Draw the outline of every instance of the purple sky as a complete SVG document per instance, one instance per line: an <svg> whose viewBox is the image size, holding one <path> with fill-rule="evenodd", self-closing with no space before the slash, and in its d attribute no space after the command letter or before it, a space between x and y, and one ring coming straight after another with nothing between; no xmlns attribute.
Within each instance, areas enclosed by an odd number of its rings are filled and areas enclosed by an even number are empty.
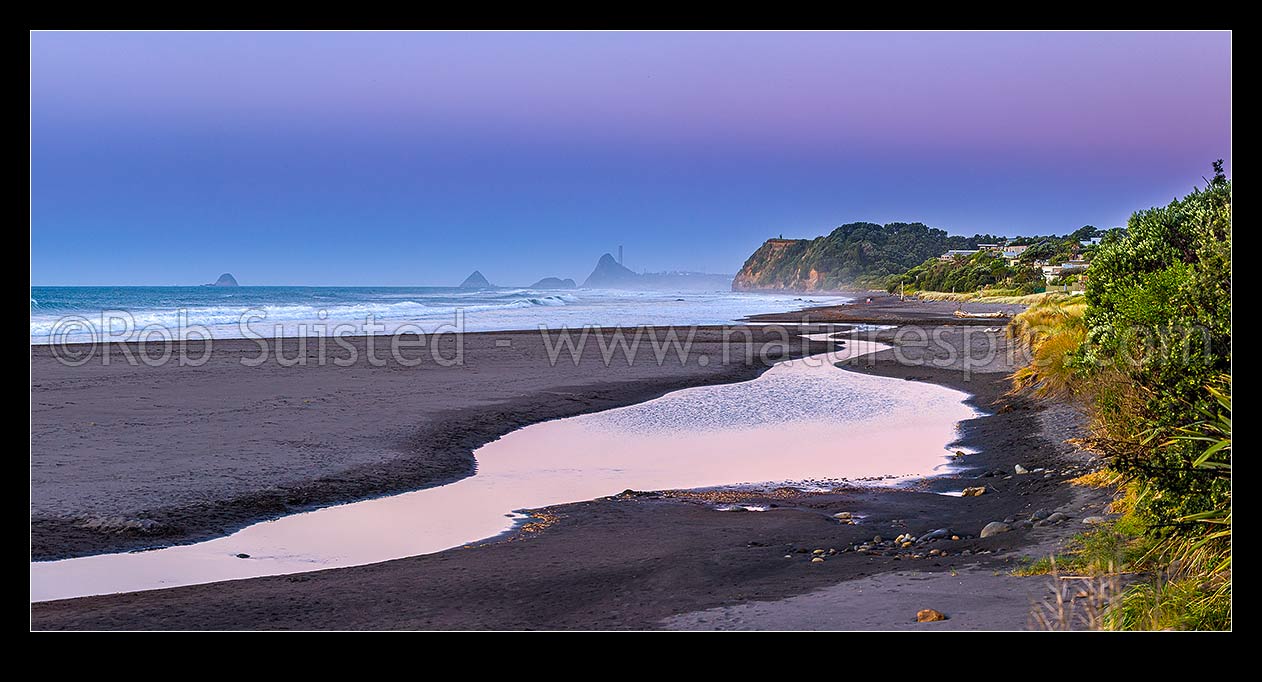
<svg viewBox="0 0 1262 682"><path fill-rule="evenodd" d="M920 221L958 233L1043 233L1122 224L1131 211L1167 201L1200 183L1215 158L1230 160L1231 35L1218 33L34 33L31 38L32 188L32 277L35 284L170 284L207 281L227 269L247 284L452 284L477 267L496 283L525 283L546 275L583 277L600 254L625 243L631 268L734 271L768 235L815 236L848 221Z"/></svg>

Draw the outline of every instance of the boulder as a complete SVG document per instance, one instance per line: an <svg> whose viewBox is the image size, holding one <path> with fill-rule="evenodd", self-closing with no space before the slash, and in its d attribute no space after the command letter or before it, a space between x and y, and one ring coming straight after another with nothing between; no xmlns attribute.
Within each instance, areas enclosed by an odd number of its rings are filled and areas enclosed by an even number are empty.
<svg viewBox="0 0 1262 682"><path fill-rule="evenodd" d="M1068 519L1066 515L1060 512L1054 512L1042 521L1048 525L1052 525L1060 523Z"/></svg>
<svg viewBox="0 0 1262 682"><path fill-rule="evenodd" d="M1008 523L996 521L989 523L981 530L980 537L985 538L1011 531L1012 527Z"/></svg>

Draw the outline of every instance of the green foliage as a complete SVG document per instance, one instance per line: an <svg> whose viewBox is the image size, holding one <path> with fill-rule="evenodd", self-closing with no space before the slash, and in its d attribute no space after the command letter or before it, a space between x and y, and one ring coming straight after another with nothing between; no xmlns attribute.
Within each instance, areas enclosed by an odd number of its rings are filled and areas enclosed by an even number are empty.
<svg viewBox="0 0 1262 682"><path fill-rule="evenodd" d="M1014 374L1014 387L1039 391L1048 385L1089 397L1095 434L1085 443L1111 457L1111 468L1126 480L1125 512L1117 522L1078 538L1079 549L1055 564L1098 574L1102 561L1112 554L1124 570L1150 572L1157 577L1128 587L1109 611L1104 626L1120 629L1219 629L1231 627L1231 185L1218 162L1207 186L1167 205L1134 213L1126 228L1104 231L1100 245L1083 253L1092 256L1081 325L1058 322L1051 306L1034 306L1013 320L1012 334L1035 350L1035 362ZM1036 259L1058 247L1054 240L1040 240L1025 253ZM1052 567L1050 561L1025 567L1027 574Z"/></svg>
<svg viewBox="0 0 1262 682"><path fill-rule="evenodd" d="M1100 525L1086 532L1077 535L1070 539L1063 553L1054 557L1042 557L1025 563L1013 572L1017 575L1041 575L1050 573L1054 568L1073 574L1096 576L1112 572L1120 568L1130 566L1141 560L1149 550L1149 545L1143 536L1135 529L1133 520L1124 517Z"/></svg>
<svg viewBox="0 0 1262 682"><path fill-rule="evenodd" d="M1231 611L1230 584L1224 588L1207 585L1198 577L1185 577L1172 580L1163 579L1153 582L1142 582L1131 586L1122 595L1120 601L1106 613L1105 623L1109 629L1122 630L1226 630L1231 628Z"/></svg>
<svg viewBox="0 0 1262 682"><path fill-rule="evenodd" d="M886 281L888 291L895 291L901 283L914 290L952 292L968 292L986 289L1007 288L1017 295L1035 293L1043 289L1043 279L1038 270L1030 267L1009 267L1003 258L992 252L982 252L968 256L963 256L944 261L938 258L931 258L900 275L890 277Z"/></svg>
<svg viewBox="0 0 1262 682"><path fill-rule="evenodd" d="M1068 238L1079 242L1099 236L1100 236L1101 230L1090 225L1087 225L1080 228L1069 235Z"/></svg>
<svg viewBox="0 0 1262 682"><path fill-rule="evenodd" d="M1105 240L1095 257L1087 287L1087 340L1079 356L1107 380L1097 382L1097 418L1108 436L1122 443L1138 434L1149 434L1148 440L1158 443L1193 416L1217 404L1205 387L1230 369L1231 320L1230 299L1231 183L1217 174L1208 187L1162 207L1137 212L1131 217L1125 234ZM1193 465L1199 449L1195 443L1175 440L1162 448L1143 443L1117 449L1115 466L1124 473L1142 478L1152 490L1144 509L1155 527L1179 528L1178 518L1224 507L1231 483L1216 473Z"/></svg>
<svg viewBox="0 0 1262 682"><path fill-rule="evenodd" d="M1073 258L1082 251L1080 240L1070 237L1039 237L1020 255L1020 262L1028 264L1032 264L1037 261L1052 263L1059 263Z"/></svg>

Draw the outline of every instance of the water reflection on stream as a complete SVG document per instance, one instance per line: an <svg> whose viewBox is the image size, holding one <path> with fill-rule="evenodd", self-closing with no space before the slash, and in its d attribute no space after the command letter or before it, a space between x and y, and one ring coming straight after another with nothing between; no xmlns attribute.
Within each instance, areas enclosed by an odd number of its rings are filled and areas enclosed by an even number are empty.
<svg viewBox="0 0 1262 682"><path fill-rule="evenodd" d="M476 450L477 475L444 486L292 515L246 527L233 535L196 544L143 552L96 556L31 564L32 601L167 587L365 564L456 547L508 531L520 516L513 511L601 497L627 489L650 490L692 488L746 483L929 474L947 460L946 446L956 438L957 422L977 416L964 402L967 394L935 385L835 369L831 362L885 348L882 344L850 340L845 350L777 364L754 381L684 389L646 403L524 427Z"/></svg>

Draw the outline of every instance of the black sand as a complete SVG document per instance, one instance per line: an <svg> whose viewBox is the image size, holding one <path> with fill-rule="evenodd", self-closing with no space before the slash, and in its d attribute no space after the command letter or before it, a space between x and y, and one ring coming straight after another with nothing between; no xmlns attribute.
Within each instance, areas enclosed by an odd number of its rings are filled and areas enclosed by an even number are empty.
<svg viewBox="0 0 1262 682"><path fill-rule="evenodd" d="M491 629L765 627L892 628L891 623L909 627L1004 629L1018 626L1043 578L1013 578L1006 575L1022 556L1048 552L1079 528L1081 516L1100 513L1103 496L1063 483L1090 465L1085 456L1062 442L1076 433L1081 419L1067 408L1005 397L1012 356L975 351L1002 343L1002 335L971 326L926 327L933 341L922 349L913 342L849 369L948 385L971 393L973 403L989 415L964 423L961 445L979 450L963 458L958 471L903 490L851 490L820 494L781 491L746 498L778 505L767 513L716 512L705 498L689 494L628 494L543 510L552 523L539 530L468 548L354 568L31 605L34 629ZM558 403L555 393L508 395L491 388L524 369L483 369L492 379L481 385L493 398L466 388L460 396L416 398L416 403L461 401L443 448L423 451L400 424L388 428L386 416L400 416L389 400L370 402L390 414L371 416L378 429L398 434L394 458L417 462L404 471L421 472L400 487L415 487L468 472L470 447L524 423L629 403L686 385L753 377L760 367L629 369L622 385L567 370L564 393L580 393ZM900 584L937 585L912 601L918 608L940 608L953 618L943 624L915 624L909 600L837 597L780 602L818 590L845 590L869 582L898 593ZM855 552L849 548L877 534L889 539L902 532L924 533L943 526L961 537L906 551ZM390 461L359 465L376 475L322 476L358 482L343 488L340 483L306 485L335 498L339 493L389 492ZM341 407L355 405L353 415L371 412L360 401L373 399L365 387L315 382L275 393L296 400L308 395L333 395ZM1023 518L1038 509L1059 510L1073 518L1058 526L1022 529L981 540L977 535L988 521ZM78 512L112 496L97 493L99 479L83 473L64 477L84 493ZM66 523L43 526L48 548L82 550L93 543L58 532ZM261 513L257 505L178 537L221 532ZM62 404L81 396L74 371L56 380ZM982 497L948 497L936 493L966 486L987 485ZM839 525L830 515L841 510L864 514L860 525ZM424 393L400 379L390 396L396 401ZM809 562L813 548L847 550L820 563ZM896 319L898 303L881 301L880 320ZM1006 477L1017 463L1031 470L1045 467L1053 472ZM725 607L739 610L731 619L696 612ZM412 435L439 427L427 422L410 422ZM197 505L167 505L196 519ZM917 364L931 352L942 360L937 365ZM74 506L47 504L43 509L65 512ZM948 552L945 558L925 554L929 547ZM237 509L228 495L220 508ZM896 330L880 332L880 339L892 339ZM273 484L264 473L254 484ZM934 589L942 593L942 604L932 599ZM130 380L153 389L141 376Z"/></svg>

